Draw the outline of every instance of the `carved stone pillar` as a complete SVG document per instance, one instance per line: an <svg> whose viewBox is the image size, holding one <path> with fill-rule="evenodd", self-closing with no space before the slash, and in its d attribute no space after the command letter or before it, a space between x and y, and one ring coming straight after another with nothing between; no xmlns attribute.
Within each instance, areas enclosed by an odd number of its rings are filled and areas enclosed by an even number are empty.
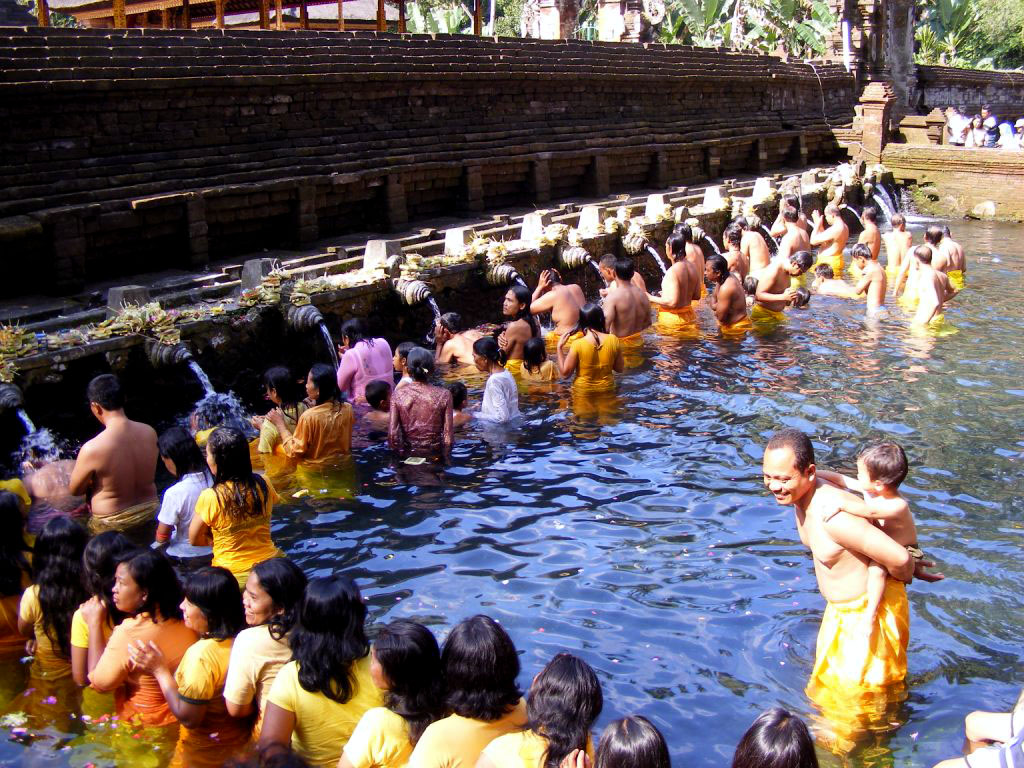
<svg viewBox="0 0 1024 768"><path fill-rule="evenodd" d="M880 162L882 151L889 139L891 122L894 103L897 98L892 83L880 81L872 81L865 89L860 98L862 135L859 159L871 163Z"/></svg>

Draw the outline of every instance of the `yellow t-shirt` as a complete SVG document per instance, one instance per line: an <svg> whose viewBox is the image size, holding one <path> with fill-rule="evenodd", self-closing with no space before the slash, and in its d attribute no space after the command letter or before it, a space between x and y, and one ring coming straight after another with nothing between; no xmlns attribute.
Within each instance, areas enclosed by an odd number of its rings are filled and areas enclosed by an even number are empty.
<svg viewBox="0 0 1024 768"><path fill-rule="evenodd" d="M33 625L37 646L33 674L46 679L54 679L66 677L71 674L71 668L70 659L64 657L54 645L44 628L42 609L39 599L39 585L31 585L24 592L21 599L19 611L19 620Z"/></svg>
<svg viewBox="0 0 1024 768"><path fill-rule="evenodd" d="M258 711L258 719L254 727L254 738L260 734L267 696L281 667L291 659L291 652L286 639L276 640L270 635L268 626L262 625L248 628L240 632L235 639L224 689L224 698L230 703L241 706L253 702Z"/></svg>
<svg viewBox="0 0 1024 768"><path fill-rule="evenodd" d="M270 521L273 504L279 497L271 484L266 480L269 493L263 514L259 516L236 519L229 518L223 511L216 494L216 486L202 491L196 503L195 514L211 529L213 541L213 554L212 565L226 568L237 576L248 572L254 565L281 555L271 539L270 532Z"/></svg>
<svg viewBox="0 0 1024 768"><path fill-rule="evenodd" d="M10 491L20 498L26 509L30 507L32 502L26 488L20 478L12 478L0 481L0 491Z"/></svg>
<svg viewBox="0 0 1024 768"><path fill-rule="evenodd" d="M542 768L548 746L547 740L530 729L503 735L492 741L484 748L483 753L496 768ZM588 737L585 749L592 761L594 757L592 742Z"/></svg>
<svg viewBox="0 0 1024 768"><path fill-rule="evenodd" d="M473 768L485 747L493 740L508 733L521 730L526 726L527 718L525 703L521 698L514 709L494 722L467 718L454 714L433 723L427 728L417 744L409 761L410 768Z"/></svg>
<svg viewBox="0 0 1024 768"><path fill-rule="evenodd" d="M520 377L522 381L530 383L547 383L553 381L557 378L555 366L553 362L549 360L545 360L538 368L532 371L527 368L524 364L520 371Z"/></svg>
<svg viewBox="0 0 1024 768"><path fill-rule="evenodd" d="M343 752L354 768L404 768L407 764L413 748L410 742L409 728L404 718L385 707L377 707L367 711L357 725Z"/></svg>
<svg viewBox="0 0 1024 768"><path fill-rule="evenodd" d="M206 705L206 711L200 724L193 728L181 727L177 752L184 758L183 763L191 768L218 768L248 742L250 733L247 719L232 718L228 713L223 695L225 681L233 642L231 638L220 640L203 637L186 650L175 672L179 698L190 704Z"/></svg>
<svg viewBox="0 0 1024 768"><path fill-rule="evenodd" d="M614 390L615 384L613 367L621 346L621 341L613 335L607 335L602 339L600 349L594 345L592 335L587 337L577 339L571 343L570 350L576 353L578 361L577 375L574 384L574 388L592 391Z"/></svg>
<svg viewBox="0 0 1024 768"><path fill-rule="evenodd" d="M283 455L282 440L277 427L268 419L264 419L261 426L257 449L259 453L266 454L278 452ZM290 431L294 433L298 417L308 408L304 402L300 402L293 411L290 406L287 411L283 411L285 424ZM295 419L291 416L296 413Z"/></svg>
<svg viewBox="0 0 1024 768"><path fill-rule="evenodd" d="M70 642L73 647L83 648L87 649L89 646L89 630L88 625L83 616L81 606L72 615ZM105 645L113 631L113 627L108 619L104 623L102 629L103 640Z"/></svg>
<svg viewBox="0 0 1024 768"><path fill-rule="evenodd" d="M272 685L268 702L295 714L295 723L291 743L294 751L312 765L324 768L335 768L344 746L351 736L359 720L367 710L383 705L382 694L373 683L369 673L369 654L353 664L354 688L352 697L346 703L338 703L319 693L312 693L302 688L298 679L298 662L291 661L282 667Z"/></svg>

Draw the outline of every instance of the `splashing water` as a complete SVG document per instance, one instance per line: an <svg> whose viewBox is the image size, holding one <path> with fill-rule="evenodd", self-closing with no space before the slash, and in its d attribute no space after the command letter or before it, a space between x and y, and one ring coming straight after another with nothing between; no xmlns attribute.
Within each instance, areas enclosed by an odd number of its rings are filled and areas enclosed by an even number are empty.
<svg viewBox="0 0 1024 768"><path fill-rule="evenodd" d="M201 430L219 426L232 427L243 433L248 439L256 436L256 430L252 427L247 410L233 392L223 393L211 392L196 404L194 411L197 417L197 427ZM186 427L190 426L186 419Z"/></svg>
<svg viewBox="0 0 1024 768"><path fill-rule="evenodd" d="M31 419L23 408L19 408L16 413L25 427L26 433L16 454L18 464L26 460L35 462L39 461L48 462L60 459L60 447L53 433L46 428L37 429Z"/></svg>
<svg viewBox="0 0 1024 768"><path fill-rule="evenodd" d="M860 219L863 213L855 207L846 203L839 205L840 209L845 208L849 210L856 215L857 218Z"/></svg>
<svg viewBox="0 0 1024 768"><path fill-rule="evenodd" d="M340 367L340 361L338 356L337 349L335 345L325 321L321 320L318 324L319 331L324 341L331 358L335 371Z"/></svg>
<svg viewBox="0 0 1024 768"><path fill-rule="evenodd" d="M699 242L706 242L711 248L716 255L721 255L721 251L716 242L706 233L704 233Z"/></svg>
<svg viewBox="0 0 1024 768"><path fill-rule="evenodd" d="M666 274L668 270L667 266L658 252L653 246L648 244L646 247L646 249L652 256L658 264L661 269L663 274Z"/></svg>
<svg viewBox="0 0 1024 768"><path fill-rule="evenodd" d="M764 239L770 251L773 255L778 252L779 245L778 241L771 234L768 228L761 224L757 229Z"/></svg>
<svg viewBox="0 0 1024 768"><path fill-rule="evenodd" d="M190 359L188 365L194 374L204 390L204 395L207 397L217 393L208 376L195 359Z"/></svg>
<svg viewBox="0 0 1024 768"><path fill-rule="evenodd" d="M882 212L886 221L890 221L896 211L892 208L891 201L882 186L876 186L872 196L873 201L877 204L878 209Z"/></svg>
<svg viewBox="0 0 1024 768"><path fill-rule="evenodd" d="M427 302L433 312L435 323L441 319L441 312L439 307L435 299L432 296L427 299Z"/></svg>
<svg viewBox="0 0 1024 768"><path fill-rule="evenodd" d="M588 258L587 263L593 268L597 275L600 280L607 286L607 280L606 282L603 275L601 272L599 264L592 258Z"/></svg>

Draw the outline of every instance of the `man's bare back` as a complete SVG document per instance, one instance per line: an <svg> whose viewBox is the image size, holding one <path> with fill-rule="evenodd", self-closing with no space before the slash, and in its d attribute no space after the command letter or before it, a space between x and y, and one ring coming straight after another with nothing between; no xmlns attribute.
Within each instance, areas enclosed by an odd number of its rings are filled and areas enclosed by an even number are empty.
<svg viewBox="0 0 1024 768"><path fill-rule="evenodd" d="M918 307L912 322L913 326L925 326L942 314L945 302L955 294L946 274L935 269L929 265L919 264L917 280L918 300Z"/></svg>
<svg viewBox="0 0 1024 768"><path fill-rule="evenodd" d="M893 274L897 274L910 248L913 238L912 233L897 229L894 230L882 236L885 244L887 260L887 269Z"/></svg>
<svg viewBox="0 0 1024 768"><path fill-rule="evenodd" d="M825 216L821 215L818 211L813 211L814 230L810 239L810 245L821 248L818 255L819 261L826 261L842 253L849 239L849 229L840 214L837 206L831 204L826 207Z"/></svg>
<svg viewBox="0 0 1024 768"><path fill-rule="evenodd" d="M791 276L785 267L786 262L776 259L756 276L758 280L758 285L754 300L766 309L773 311L783 311L789 304L795 294L795 290L791 288Z"/></svg>
<svg viewBox="0 0 1024 768"><path fill-rule="evenodd" d="M877 260L881 249L881 236L878 227L872 222L868 221L864 221L864 229L858 238L858 244L866 244L870 248L872 255L872 259Z"/></svg>
<svg viewBox="0 0 1024 768"><path fill-rule="evenodd" d="M72 474L69 490L72 495L88 495L92 516L102 518L141 503L156 500L157 492L154 480L158 457L157 436L155 430L146 424L130 420L121 411L104 413L104 430L81 447Z"/></svg>
<svg viewBox="0 0 1024 768"><path fill-rule="evenodd" d="M871 313L877 312L884 305L887 282L885 271L876 260L861 260L865 262L862 267L862 275L855 289L855 295L865 294L866 300L866 312Z"/></svg>
<svg viewBox="0 0 1024 768"><path fill-rule="evenodd" d="M943 242L948 243L948 261L946 271L960 270L964 274L966 274L966 258L964 249L959 243L953 240L950 236L945 236Z"/></svg>
<svg viewBox="0 0 1024 768"><path fill-rule="evenodd" d="M473 343L483 336L482 332L472 329L454 334L440 327L435 330L436 339L443 342L436 351L436 358L437 362L452 363L469 366L474 364L474 358L472 349Z"/></svg>
<svg viewBox="0 0 1024 768"><path fill-rule="evenodd" d="M535 315L550 311L555 332L560 336L576 328L579 318L579 311L586 302L582 289L576 284L563 284L556 281L550 270L544 270L541 275L531 303L531 312Z"/></svg>
<svg viewBox="0 0 1024 768"><path fill-rule="evenodd" d="M636 334L651 326L651 310L646 291L642 290L633 284L616 279L614 290L610 290L605 297L603 304L608 332L622 339Z"/></svg>
<svg viewBox="0 0 1024 768"><path fill-rule="evenodd" d="M660 297L648 295L649 302L655 306L670 310L675 310L690 306L692 300L693 290L691 286L691 276L692 266L685 261L677 261L666 272L663 278Z"/></svg>
<svg viewBox="0 0 1024 768"><path fill-rule="evenodd" d="M699 301L702 294L702 288L705 269L705 259L703 251L698 245L691 243L687 243L685 247L686 256L685 260L690 269L689 273L693 292L692 297L692 301Z"/></svg>
<svg viewBox="0 0 1024 768"><path fill-rule="evenodd" d="M742 321L747 317L745 293L741 284L731 273L722 284L715 286L711 299L711 306L719 323L724 326L730 326Z"/></svg>
<svg viewBox="0 0 1024 768"><path fill-rule="evenodd" d="M748 273L755 273L767 266L771 259L771 253L763 237L759 232L750 230L744 231L741 242L741 251L746 258L748 266Z"/></svg>
<svg viewBox="0 0 1024 768"><path fill-rule="evenodd" d="M787 259L791 254L805 250L810 250L811 246L809 237L805 228L795 223L787 223L786 230L779 244L779 248L775 258Z"/></svg>

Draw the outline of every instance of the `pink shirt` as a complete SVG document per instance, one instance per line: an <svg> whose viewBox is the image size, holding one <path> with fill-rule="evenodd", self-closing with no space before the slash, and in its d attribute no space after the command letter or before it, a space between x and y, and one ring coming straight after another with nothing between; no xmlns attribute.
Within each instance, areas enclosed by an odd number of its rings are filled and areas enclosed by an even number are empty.
<svg viewBox="0 0 1024 768"><path fill-rule="evenodd" d="M357 343L343 355L337 374L338 388L352 401L365 401L365 387L370 381L379 380L387 382L389 386L393 385L393 363L392 352L386 340L382 338L375 338L372 342L364 340Z"/></svg>

